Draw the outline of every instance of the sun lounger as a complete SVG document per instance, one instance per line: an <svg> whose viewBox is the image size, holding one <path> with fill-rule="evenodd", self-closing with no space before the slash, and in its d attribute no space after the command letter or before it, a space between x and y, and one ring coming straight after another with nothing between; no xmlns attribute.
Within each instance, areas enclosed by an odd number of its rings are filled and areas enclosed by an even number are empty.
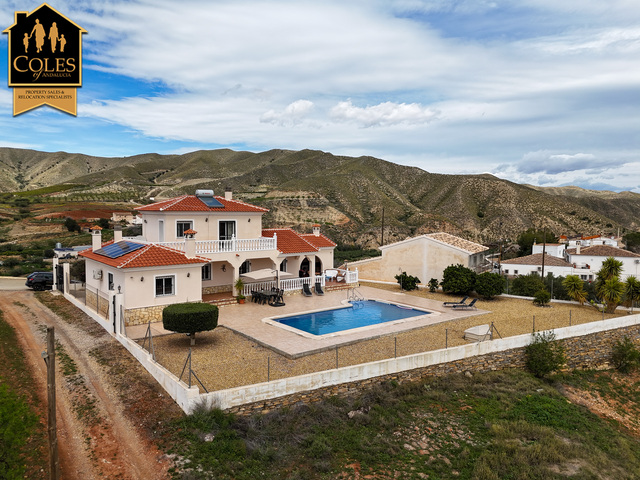
<svg viewBox="0 0 640 480"><path fill-rule="evenodd" d="M315 291L317 295L324 295L324 290L323 292L322 286L320 282L316 282L315 285Z"/></svg>
<svg viewBox="0 0 640 480"><path fill-rule="evenodd" d="M477 302L477 298L475 298L468 304L462 304L452 305L452 308L457 310L464 309L469 309L474 308L472 309L477 309L477 307L475 307L475 303Z"/></svg>
<svg viewBox="0 0 640 480"><path fill-rule="evenodd" d="M309 284L303 283L302 288L302 292L304 296L313 296L313 295L310 289Z"/></svg>
<svg viewBox="0 0 640 480"><path fill-rule="evenodd" d="M458 302L444 302L443 305L446 306L460 305L465 303L464 302L470 297L466 296L463 299Z"/></svg>

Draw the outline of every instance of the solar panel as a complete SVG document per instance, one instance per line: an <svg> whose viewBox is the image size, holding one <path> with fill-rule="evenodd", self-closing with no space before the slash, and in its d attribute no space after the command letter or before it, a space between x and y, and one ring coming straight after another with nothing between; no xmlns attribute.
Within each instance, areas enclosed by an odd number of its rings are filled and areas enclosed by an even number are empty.
<svg viewBox="0 0 640 480"><path fill-rule="evenodd" d="M214 208L224 208L224 205L212 196L197 196L198 199L204 203L207 207Z"/></svg>
<svg viewBox="0 0 640 480"><path fill-rule="evenodd" d="M122 256L126 254L137 250L145 246L144 244L135 243L123 240L118 242L110 244L95 251L94 253L105 256L109 258L114 259Z"/></svg>

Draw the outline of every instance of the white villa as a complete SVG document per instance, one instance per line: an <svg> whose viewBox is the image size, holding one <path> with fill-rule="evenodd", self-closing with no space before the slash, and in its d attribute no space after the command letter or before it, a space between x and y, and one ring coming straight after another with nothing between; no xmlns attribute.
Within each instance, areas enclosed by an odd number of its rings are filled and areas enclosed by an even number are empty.
<svg viewBox="0 0 640 480"><path fill-rule="evenodd" d="M336 244L320 233L320 225L314 225L312 234L300 234L288 228L262 229L262 217L268 209L233 199L232 191L226 191L224 196L215 196L211 190L198 190L195 195L185 195L137 208L141 215L143 228L141 237L123 238L120 229L114 230L114 241L103 244L99 227L92 229L92 248L79 254L86 260L86 292L96 292L96 310L101 311L100 298L111 299L116 293L120 294L126 326L160 319L163 307L173 303L203 301L203 295L225 292L230 296L241 293L249 295L251 286L247 284L242 292L236 292L233 287L240 276L259 270L270 274L267 282L260 285L264 288L279 283L284 290L300 290L303 284L325 283L324 270L333 268L333 255ZM344 277L349 284L357 281L357 275L352 272Z"/></svg>

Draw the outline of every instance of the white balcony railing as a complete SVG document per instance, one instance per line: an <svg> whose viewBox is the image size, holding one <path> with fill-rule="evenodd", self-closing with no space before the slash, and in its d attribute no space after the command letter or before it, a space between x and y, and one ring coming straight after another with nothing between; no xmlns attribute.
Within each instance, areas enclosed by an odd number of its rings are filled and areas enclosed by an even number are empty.
<svg viewBox="0 0 640 480"><path fill-rule="evenodd" d="M246 239L216 240L196 240L196 255L223 253L244 252L262 251L275 250L277 246L277 238L265 237ZM185 252L185 241L174 241L172 242L157 242L157 244L162 245L181 251Z"/></svg>

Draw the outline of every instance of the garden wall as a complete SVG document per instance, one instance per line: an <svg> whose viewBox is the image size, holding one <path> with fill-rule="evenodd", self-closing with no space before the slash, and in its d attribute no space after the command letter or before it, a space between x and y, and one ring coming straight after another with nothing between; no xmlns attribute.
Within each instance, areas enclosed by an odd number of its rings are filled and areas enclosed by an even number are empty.
<svg viewBox="0 0 640 480"><path fill-rule="evenodd" d="M365 364L243 387L201 395L213 405L241 415L264 413L277 408L294 405L299 402L310 403L335 395L355 395L374 385L389 381L417 381L429 377L468 372L482 372L512 368L525 368L524 348L531 343L532 336L527 334L505 339L493 340ZM634 315L553 330L557 339L565 344L566 369L607 368L609 364L612 348L616 341L628 336L635 344L640 344L640 315ZM259 398L262 400L251 402L250 398Z"/></svg>

